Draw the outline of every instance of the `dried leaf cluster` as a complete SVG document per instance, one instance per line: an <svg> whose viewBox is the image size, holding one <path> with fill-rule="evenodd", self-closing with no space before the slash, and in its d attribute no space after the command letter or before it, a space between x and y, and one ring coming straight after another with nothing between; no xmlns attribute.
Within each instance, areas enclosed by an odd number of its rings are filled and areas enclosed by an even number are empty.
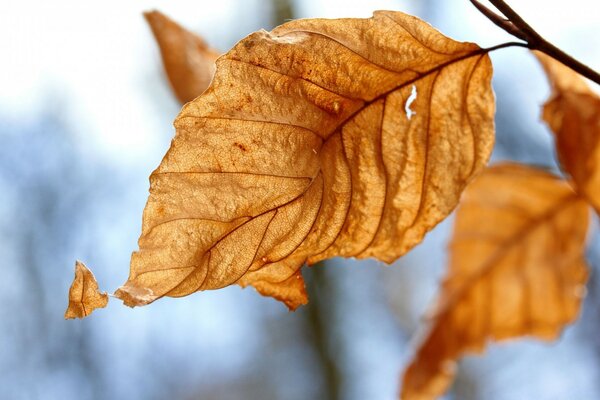
<svg viewBox="0 0 600 400"><path fill-rule="evenodd" d="M584 256L589 218L588 203L600 211L600 99L575 72L541 53L537 55L551 81L553 93L542 114L554 133L559 159L569 181L540 169L512 163L486 168L494 140L494 98L491 86L492 69L487 49L449 39L419 19L399 12L379 11L370 19L292 20L270 32L260 31L247 36L220 58L203 40L157 12L145 14L162 52L166 72L177 98L185 105L175 121L176 134L169 150L150 178L150 195L144 211L139 250L132 255L129 280L114 293L129 306L144 306L164 296L176 297L235 284L252 287L294 309L308 301L300 268L334 256L378 259L390 264L421 241L426 233L453 211L461 198L451 242L448 272L437 303L413 359L403 377L402 399L432 399L442 394L451 383L457 359L465 352L481 352L489 341L529 335L548 340L556 338L564 326L577 318L588 273ZM66 317L83 317L107 303L106 294L100 294L91 272L78 262Z"/></svg>

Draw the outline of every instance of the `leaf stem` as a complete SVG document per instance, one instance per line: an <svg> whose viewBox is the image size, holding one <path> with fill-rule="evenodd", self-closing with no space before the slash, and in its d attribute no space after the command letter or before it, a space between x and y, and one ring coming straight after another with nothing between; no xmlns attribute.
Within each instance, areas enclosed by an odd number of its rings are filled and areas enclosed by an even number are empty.
<svg viewBox="0 0 600 400"><path fill-rule="evenodd" d="M484 51L483 52L487 53L504 48L513 47L518 47L529 48L528 44L527 43L519 42L506 42L494 46L482 49Z"/></svg>
<svg viewBox="0 0 600 400"><path fill-rule="evenodd" d="M537 50L544 53L562 63L587 78L600 85L600 74L591 68L577 60L546 40L539 34L517 13L503 0L488 0L504 15L502 16L497 14L483 5L477 0L469 0L486 18L510 34L526 42L519 45L522 47L526 47L532 50ZM491 51L504 47L509 47L508 43L506 44L492 47L486 50ZM510 46L515 46L518 44L511 44Z"/></svg>

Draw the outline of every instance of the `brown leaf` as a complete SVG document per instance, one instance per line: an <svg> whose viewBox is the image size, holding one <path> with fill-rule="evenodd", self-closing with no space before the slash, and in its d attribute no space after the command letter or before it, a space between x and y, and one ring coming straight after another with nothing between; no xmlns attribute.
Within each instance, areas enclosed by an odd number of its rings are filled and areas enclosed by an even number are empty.
<svg viewBox="0 0 600 400"><path fill-rule="evenodd" d="M108 294L99 292L97 282L92 272L81 262L77 261L75 267L75 276L69 291L69 302L68 307L65 313L65 319L83 318L91 314L95 309L107 307L108 299Z"/></svg>
<svg viewBox="0 0 600 400"><path fill-rule="evenodd" d="M251 34L218 60L214 81L204 94L185 106L175 122L177 134L161 164L151 177L150 196L144 212L140 251L133 253L129 279L116 293L130 306L147 304L163 296L184 296L196 291L221 288L236 283L253 287L286 303L292 310L307 301L300 266L335 256L363 258L372 257L391 263L418 243L426 233L453 210L465 185L487 163L493 144L494 99L490 84L492 69L487 53L474 44L450 40L419 19L399 12L380 11L369 19L308 19L289 22L270 33L262 31Z"/></svg>
<svg viewBox="0 0 600 400"><path fill-rule="evenodd" d="M562 167L572 177L577 191L582 195L600 212L600 97L592 91L577 73L543 53L534 52L538 59L544 68L552 86L552 96L544 106L543 117L555 134L557 150Z"/></svg>
<svg viewBox="0 0 600 400"><path fill-rule="evenodd" d="M207 43L199 36L185 29L158 11L152 11L144 14L159 45L165 69L172 88L178 100L183 104L192 100L204 92L211 82L215 69L215 61L219 55L217 51L209 47Z"/></svg>
<svg viewBox="0 0 600 400"><path fill-rule="evenodd" d="M453 379L457 359L465 352L482 352L488 340L501 340L527 335L547 340L555 339L565 325L577 319L588 273L584 255L590 208L559 178L540 170L515 164L506 164L487 169L465 191L456 215L455 227L450 249L449 270L441 290L441 295L427 331L415 356L403 378L402 399L432 399L443 394Z"/></svg>

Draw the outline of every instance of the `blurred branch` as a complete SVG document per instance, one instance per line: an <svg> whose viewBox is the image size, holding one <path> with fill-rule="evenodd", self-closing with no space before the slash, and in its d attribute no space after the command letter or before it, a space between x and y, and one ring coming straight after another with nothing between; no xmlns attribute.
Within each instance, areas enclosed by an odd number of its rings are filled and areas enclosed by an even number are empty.
<svg viewBox="0 0 600 400"><path fill-rule="evenodd" d="M341 399L340 394L341 373L335 358L332 354L328 345L333 333L331 328L332 315L328 312L332 303L329 279L325 270L325 262L320 262L312 267L307 275L306 283L310 298L309 304L305 307L307 332L312 341L311 345L316 353L324 378L324 385L323 392L328 400L336 400ZM273 25L277 26L294 18L293 6L291 0L271 0L273 8Z"/></svg>
<svg viewBox="0 0 600 400"><path fill-rule="evenodd" d="M314 349L318 356L324 376L325 391L327 399L334 400L341 399L340 394L341 372L335 359L332 355L328 344L332 336L331 321L334 319L329 311L332 302L330 301L331 289L329 280L326 269L326 262L320 262L310 268L310 274L307 278L307 285L309 290L310 300L306 308L307 321L310 326Z"/></svg>
<svg viewBox="0 0 600 400"><path fill-rule="evenodd" d="M273 25L276 26L283 24L285 22L290 20L294 18L294 14L292 2L291 0L271 0L273 8Z"/></svg>

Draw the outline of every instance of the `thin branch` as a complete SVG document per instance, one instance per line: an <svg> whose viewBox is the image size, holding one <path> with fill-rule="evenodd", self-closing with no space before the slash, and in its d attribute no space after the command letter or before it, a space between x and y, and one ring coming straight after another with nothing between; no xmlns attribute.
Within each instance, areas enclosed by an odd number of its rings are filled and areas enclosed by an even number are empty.
<svg viewBox="0 0 600 400"><path fill-rule="evenodd" d="M491 4L492 4L510 21L527 37L527 41L530 45L535 43L531 42L544 41L544 39L525 21L503 0L489 0Z"/></svg>
<svg viewBox="0 0 600 400"><path fill-rule="evenodd" d="M507 18L504 18L490 10L476 0L470 0L473 5L485 16L495 24L510 34L525 41L529 49L540 51L559 61L585 77L600 85L600 74L591 68L577 60L546 40L539 34L503 0L488 0Z"/></svg>
<svg viewBox="0 0 600 400"><path fill-rule="evenodd" d="M473 5L483 14L491 21L502 29L506 31L516 37L522 40L527 41L526 37L512 22L502 16L497 14L476 0L470 0Z"/></svg>
<svg viewBox="0 0 600 400"><path fill-rule="evenodd" d="M531 49L539 50L564 64L585 77L600 85L600 74L591 68L577 60L549 42L543 41L536 47Z"/></svg>

